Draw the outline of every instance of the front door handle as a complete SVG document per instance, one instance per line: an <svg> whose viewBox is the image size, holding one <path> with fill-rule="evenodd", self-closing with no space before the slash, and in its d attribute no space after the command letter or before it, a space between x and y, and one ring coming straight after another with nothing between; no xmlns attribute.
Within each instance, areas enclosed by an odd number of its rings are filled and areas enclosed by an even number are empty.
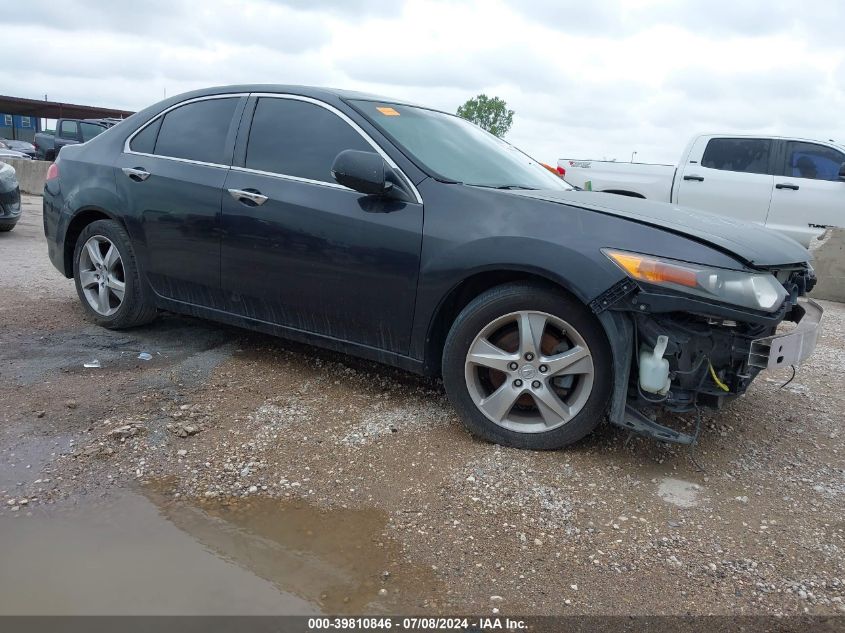
<svg viewBox="0 0 845 633"><path fill-rule="evenodd" d="M799 190L799 186L789 183L777 183L775 186L776 189L782 189Z"/></svg>
<svg viewBox="0 0 845 633"><path fill-rule="evenodd" d="M694 181L703 182L704 180L705 179L701 176L695 175L685 175L682 180L689 181Z"/></svg>
<svg viewBox="0 0 845 633"><path fill-rule="evenodd" d="M134 181L139 182L146 180L151 174L143 168L122 168L123 173L128 177Z"/></svg>
<svg viewBox="0 0 845 633"><path fill-rule="evenodd" d="M253 189L242 190L238 189L227 189L230 195L236 200L248 206L259 206L267 201L268 197Z"/></svg>

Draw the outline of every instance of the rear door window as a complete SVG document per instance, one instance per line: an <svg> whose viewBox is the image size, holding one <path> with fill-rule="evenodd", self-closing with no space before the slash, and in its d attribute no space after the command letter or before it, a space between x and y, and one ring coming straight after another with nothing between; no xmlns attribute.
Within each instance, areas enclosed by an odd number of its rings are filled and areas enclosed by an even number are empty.
<svg viewBox="0 0 845 633"><path fill-rule="evenodd" d="M761 174L769 174L769 159L771 151L771 140L765 139L723 138L716 138L709 141L705 149L701 162L702 167L727 171Z"/></svg>
<svg viewBox="0 0 845 633"><path fill-rule="evenodd" d="M245 163L246 168L319 181L333 183L331 168L335 158L340 152L348 149L374 151L367 141L345 121L329 110L315 104L298 100L279 98L261 98L257 103L250 130Z"/></svg>
<svg viewBox="0 0 845 633"><path fill-rule="evenodd" d="M154 153L158 155L223 165L225 161L226 140L238 100L236 97L197 101L181 106L164 115L156 141Z"/></svg>
<svg viewBox="0 0 845 633"><path fill-rule="evenodd" d="M832 148L812 143L789 141L786 154L787 159L785 175L789 177L834 181L840 181L839 174L841 166L845 163L845 154Z"/></svg>

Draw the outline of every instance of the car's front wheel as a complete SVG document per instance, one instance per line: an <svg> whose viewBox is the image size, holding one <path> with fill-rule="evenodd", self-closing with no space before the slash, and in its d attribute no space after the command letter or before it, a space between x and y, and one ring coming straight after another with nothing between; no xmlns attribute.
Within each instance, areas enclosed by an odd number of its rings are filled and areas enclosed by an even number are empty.
<svg viewBox="0 0 845 633"><path fill-rule="evenodd" d="M530 283L513 283L494 288L471 301L454 322L444 348L442 371L447 394L471 433L490 441L509 446L541 450L561 448L582 438L597 426L605 412L611 391L611 352L601 325L588 309L574 298L542 285Z"/></svg>
<svg viewBox="0 0 845 633"><path fill-rule="evenodd" d="M75 284L83 307L91 320L104 327L118 329L131 327L147 323L155 317L156 309L143 284L128 234L120 224L112 220L98 220L86 226L78 237L73 258Z"/></svg>

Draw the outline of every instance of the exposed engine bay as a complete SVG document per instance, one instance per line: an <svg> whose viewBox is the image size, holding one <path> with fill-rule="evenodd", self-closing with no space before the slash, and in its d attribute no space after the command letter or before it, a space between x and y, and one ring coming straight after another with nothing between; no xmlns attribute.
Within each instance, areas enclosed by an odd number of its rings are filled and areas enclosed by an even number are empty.
<svg viewBox="0 0 845 633"><path fill-rule="evenodd" d="M642 414L642 408L657 407L680 413L694 411L698 407L720 408L728 400L744 393L758 374L765 369L794 366L809 356L815 345L822 308L810 300L798 300L816 284L813 270L807 267L796 267L789 269L768 271L777 277L786 291L786 297L777 311L767 314L693 299L630 280L624 282L593 303L600 314L603 300L619 325L620 316L626 324L620 330L630 329L628 351L628 379L624 383L624 403L620 407L621 394L615 393L610 415L611 422L657 439L680 443L692 443L696 438L659 425Z"/></svg>

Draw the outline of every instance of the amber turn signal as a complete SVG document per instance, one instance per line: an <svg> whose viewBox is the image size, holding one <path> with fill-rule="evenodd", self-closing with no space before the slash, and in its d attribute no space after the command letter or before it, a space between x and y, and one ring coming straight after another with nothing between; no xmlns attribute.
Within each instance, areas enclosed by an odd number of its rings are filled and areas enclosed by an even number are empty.
<svg viewBox="0 0 845 633"><path fill-rule="evenodd" d="M698 286L697 271L680 265L644 255L608 250L604 252L609 257L628 274L635 279L653 284L671 283L692 288Z"/></svg>

